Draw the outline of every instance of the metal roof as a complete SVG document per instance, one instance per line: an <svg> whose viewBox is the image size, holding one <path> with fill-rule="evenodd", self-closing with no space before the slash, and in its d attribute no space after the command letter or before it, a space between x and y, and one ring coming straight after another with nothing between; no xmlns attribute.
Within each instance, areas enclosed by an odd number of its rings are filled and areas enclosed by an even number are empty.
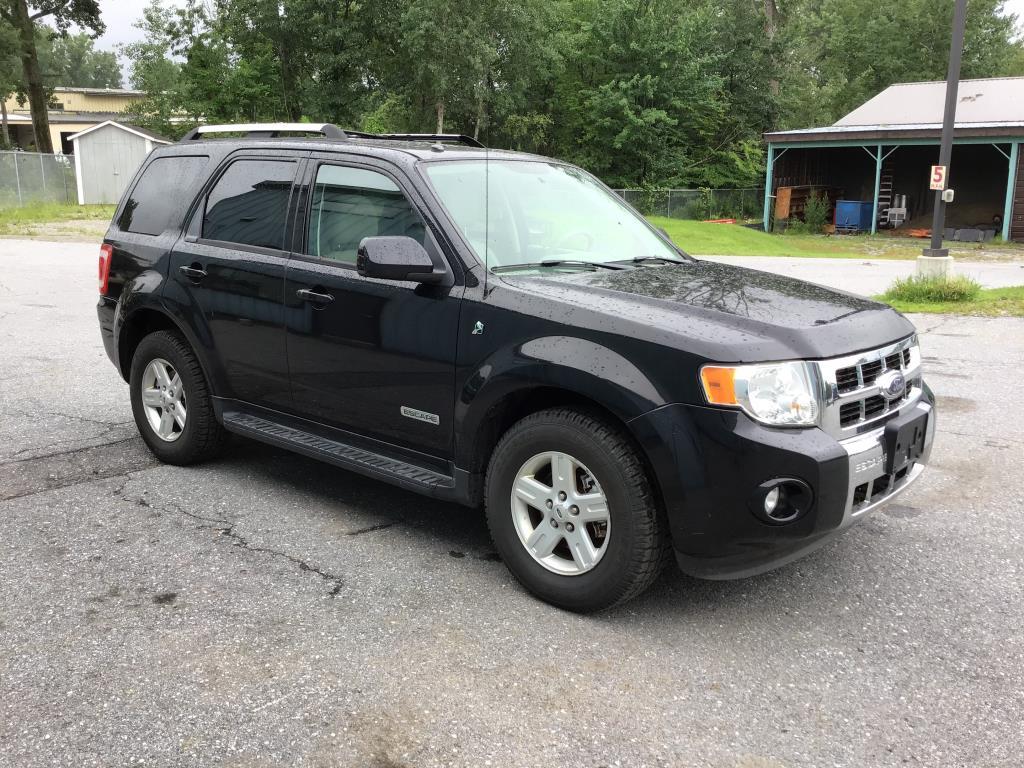
<svg viewBox="0 0 1024 768"><path fill-rule="evenodd" d="M145 96L146 92L142 90L127 89L119 88L85 87L78 87L56 86L53 89L54 92L60 92L81 93L93 95Z"/></svg>
<svg viewBox="0 0 1024 768"><path fill-rule="evenodd" d="M111 120L106 120L76 133L67 138L72 141L101 128L109 126L149 139L157 143L164 144L171 144L169 140L149 130L135 126Z"/></svg>
<svg viewBox="0 0 1024 768"><path fill-rule="evenodd" d="M941 132L945 95L945 81L894 84L830 126L766 133L765 138L771 142L860 140L865 139L937 138ZM958 92L955 136L959 138L1024 136L1024 77L961 80Z"/></svg>
<svg viewBox="0 0 1024 768"><path fill-rule="evenodd" d="M905 83L892 85L835 123L836 126L895 125L942 123L945 97L945 81ZM1024 122L1024 77L961 80L958 91L957 124Z"/></svg>

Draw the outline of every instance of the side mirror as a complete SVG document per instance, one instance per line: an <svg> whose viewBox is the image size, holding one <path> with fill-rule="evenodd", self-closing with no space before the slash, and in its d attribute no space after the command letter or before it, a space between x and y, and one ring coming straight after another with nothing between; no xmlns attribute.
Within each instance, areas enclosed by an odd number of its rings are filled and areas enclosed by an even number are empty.
<svg viewBox="0 0 1024 768"><path fill-rule="evenodd" d="M387 280L438 283L442 281L446 274L446 268L443 262L435 262L420 243L410 237L404 236L365 237L359 244L356 265L358 272L361 276Z"/></svg>

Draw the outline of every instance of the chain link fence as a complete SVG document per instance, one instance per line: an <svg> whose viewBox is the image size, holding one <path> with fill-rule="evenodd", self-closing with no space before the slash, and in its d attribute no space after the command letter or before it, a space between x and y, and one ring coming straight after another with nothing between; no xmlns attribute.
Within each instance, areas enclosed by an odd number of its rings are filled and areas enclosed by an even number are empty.
<svg viewBox="0 0 1024 768"><path fill-rule="evenodd" d="M764 188L718 189L618 189L614 191L627 202L643 214L680 219L703 220L725 219L750 220L760 219L763 208Z"/></svg>
<svg viewBox="0 0 1024 768"><path fill-rule="evenodd" d="M0 207L15 207L37 202L77 203L77 191L73 158L69 156L15 151L0 151Z"/></svg>

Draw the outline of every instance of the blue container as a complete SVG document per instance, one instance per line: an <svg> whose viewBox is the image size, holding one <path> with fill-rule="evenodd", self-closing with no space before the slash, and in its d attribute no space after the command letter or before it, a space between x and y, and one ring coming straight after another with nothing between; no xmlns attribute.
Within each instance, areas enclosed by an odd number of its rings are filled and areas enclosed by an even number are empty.
<svg viewBox="0 0 1024 768"><path fill-rule="evenodd" d="M870 231L872 225L873 203L869 201L854 201L838 200L835 206L835 226L837 231Z"/></svg>

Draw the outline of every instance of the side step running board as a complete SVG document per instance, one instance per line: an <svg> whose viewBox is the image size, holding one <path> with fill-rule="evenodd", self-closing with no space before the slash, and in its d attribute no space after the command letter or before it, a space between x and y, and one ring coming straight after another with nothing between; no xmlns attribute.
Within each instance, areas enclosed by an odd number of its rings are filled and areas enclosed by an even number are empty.
<svg viewBox="0 0 1024 768"><path fill-rule="evenodd" d="M404 488L435 497L452 498L455 490L455 483L453 478L428 469L370 451L267 420L250 414L236 411L224 411L223 416L223 426L229 431L302 454L377 479L381 479Z"/></svg>

